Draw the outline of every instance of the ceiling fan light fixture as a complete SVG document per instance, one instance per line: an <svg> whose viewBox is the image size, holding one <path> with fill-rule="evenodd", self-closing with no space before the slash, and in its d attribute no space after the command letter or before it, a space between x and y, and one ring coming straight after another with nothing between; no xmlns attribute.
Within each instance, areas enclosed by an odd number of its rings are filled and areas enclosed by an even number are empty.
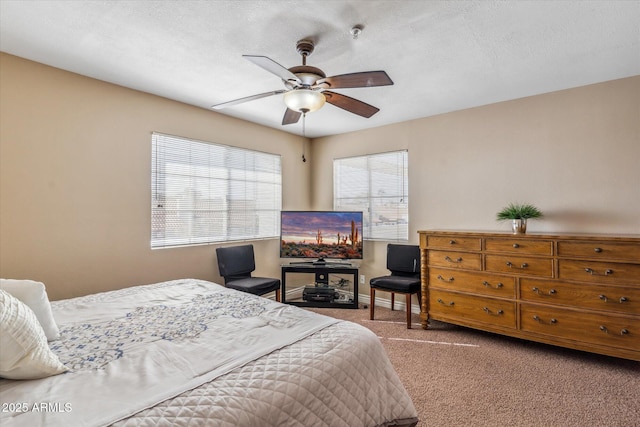
<svg viewBox="0 0 640 427"><path fill-rule="evenodd" d="M301 112L313 112L318 110L325 104L326 100L325 96L319 91L308 89L295 89L284 93L284 101L288 108L294 111Z"/></svg>

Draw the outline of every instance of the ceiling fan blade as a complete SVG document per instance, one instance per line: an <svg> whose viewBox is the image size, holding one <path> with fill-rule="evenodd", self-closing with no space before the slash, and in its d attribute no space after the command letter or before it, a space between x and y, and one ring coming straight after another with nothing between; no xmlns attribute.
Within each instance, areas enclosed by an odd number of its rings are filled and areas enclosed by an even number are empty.
<svg viewBox="0 0 640 427"><path fill-rule="evenodd" d="M341 94L329 91L323 91L327 102L338 107L366 118L369 118L380 110L379 109L361 101Z"/></svg>
<svg viewBox="0 0 640 427"><path fill-rule="evenodd" d="M216 109L220 109L228 107L250 101L266 97L284 93L287 90L277 90L245 97L230 101L214 105L210 108Z"/></svg>
<svg viewBox="0 0 640 427"><path fill-rule="evenodd" d="M394 84L385 71L370 71L368 72L360 72L327 77L317 80L316 85L325 85L332 89L343 88L373 87L380 86L392 85Z"/></svg>
<svg viewBox="0 0 640 427"><path fill-rule="evenodd" d="M291 81L295 82L300 83L300 79L286 68L269 58L264 56L243 55L244 58L250 61L269 72L277 76L285 81Z"/></svg>
<svg viewBox="0 0 640 427"><path fill-rule="evenodd" d="M287 108L283 117L282 124L283 125L293 124L298 122L302 114L301 112L295 111L288 108Z"/></svg>

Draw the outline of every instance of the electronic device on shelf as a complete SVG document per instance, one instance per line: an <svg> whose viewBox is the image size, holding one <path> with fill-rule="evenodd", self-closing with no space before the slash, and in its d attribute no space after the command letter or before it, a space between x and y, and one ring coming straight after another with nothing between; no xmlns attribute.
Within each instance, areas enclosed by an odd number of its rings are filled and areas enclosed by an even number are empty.
<svg viewBox="0 0 640 427"><path fill-rule="evenodd" d="M341 265L350 266L349 261L363 259L363 213L351 211L281 211L281 233L280 258L304 259L306 261L295 261L291 264L299 263L318 266L329 265Z"/></svg>
<svg viewBox="0 0 640 427"><path fill-rule="evenodd" d="M338 299L340 295L334 288L328 287L310 286L306 286L303 291L303 295L302 297L304 301L331 302Z"/></svg>

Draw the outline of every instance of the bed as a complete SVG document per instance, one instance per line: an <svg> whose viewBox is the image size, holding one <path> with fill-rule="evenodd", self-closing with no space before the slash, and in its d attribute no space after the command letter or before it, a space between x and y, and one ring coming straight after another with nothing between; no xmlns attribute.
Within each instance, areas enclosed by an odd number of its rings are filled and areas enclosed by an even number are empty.
<svg viewBox="0 0 640 427"><path fill-rule="evenodd" d="M413 426L417 424L417 412L387 357L377 336L364 327L256 296L235 291L207 281L184 279L96 294L50 303L53 321L38 319L47 333L36 331L49 348L39 349L50 354L54 374L31 380L0 379L1 426L155 426L159 425L266 426ZM15 300L1 289L3 327L14 320L6 316ZM10 369L5 376L14 377Z"/></svg>

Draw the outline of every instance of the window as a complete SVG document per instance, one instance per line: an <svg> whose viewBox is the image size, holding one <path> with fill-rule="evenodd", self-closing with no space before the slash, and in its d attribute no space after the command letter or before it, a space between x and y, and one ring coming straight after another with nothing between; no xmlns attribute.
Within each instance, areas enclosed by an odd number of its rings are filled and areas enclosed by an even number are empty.
<svg viewBox="0 0 640 427"><path fill-rule="evenodd" d="M334 160L334 210L360 210L364 212L364 238L370 240L403 241L408 240L408 152L405 150L393 152Z"/></svg>
<svg viewBox="0 0 640 427"><path fill-rule="evenodd" d="M152 133L152 171L151 248L218 242L279 237L279 218L282 202L281 157L277 155L161 134Z"/></svg>

